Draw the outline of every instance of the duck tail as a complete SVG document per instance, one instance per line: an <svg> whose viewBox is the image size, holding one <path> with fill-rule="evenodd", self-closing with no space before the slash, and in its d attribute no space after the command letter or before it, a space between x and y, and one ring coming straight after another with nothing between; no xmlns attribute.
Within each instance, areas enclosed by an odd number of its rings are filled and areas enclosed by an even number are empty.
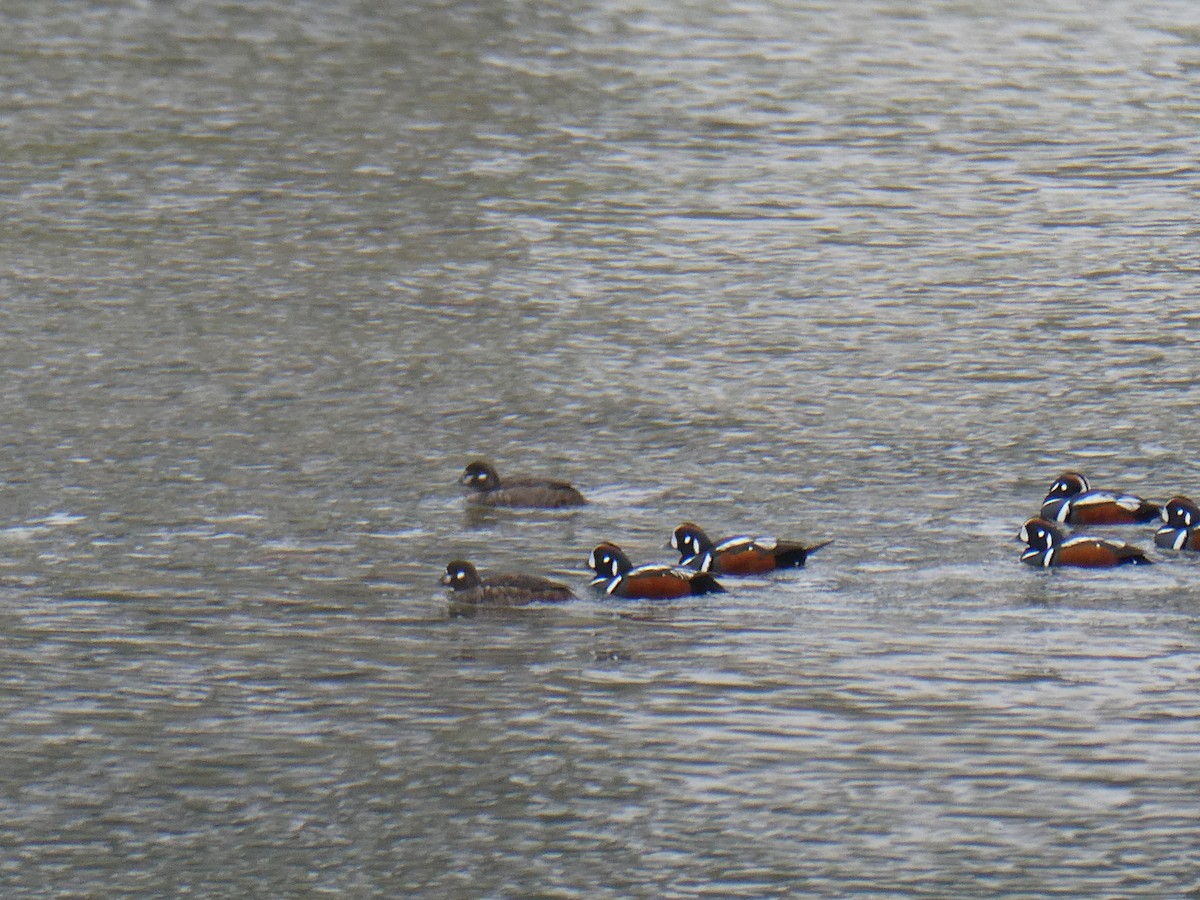
<svg viewBox="0 0 1200 900"><path fill-rule="evenodd" d="M711 593L726 593L725 588L710 574L706 572L699 572L693 576L688 580L691 587L692 594L697 595Z"/></svg>

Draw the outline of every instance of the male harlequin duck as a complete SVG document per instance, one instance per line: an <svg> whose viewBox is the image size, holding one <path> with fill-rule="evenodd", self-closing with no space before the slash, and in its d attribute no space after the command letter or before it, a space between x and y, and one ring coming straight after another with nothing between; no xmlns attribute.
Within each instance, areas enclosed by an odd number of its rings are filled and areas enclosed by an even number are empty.
<svg viewBox="0 0 1200 900"><path fill-rule="evenodd" d="M668 565L650 564L634 567L624 552L616 544L605 542L597 546L589 556L588 565L596 573L591 585L602 588L606 594L629 599L671 599L686 596L725 592L724 588L708 573Z"/></svg>
<svg viewBox="0 0 1200 900"><path fill-rule="evenodd" d="M1067 566L1090 568L1106 568L1129 564L1149 564L1150 562L1139 548L1120 542L1085 536L1068 537L1066 530L1061 524L1041 518L1031 518L1023 526L1017 537L1028 545L1020 557L1021 561L1031 565L1043 567Z"/></svg>
<svg viewBox="0 0 1200 900"><path fill-rule="evenodd" d="M1186 497L1178 496L1168 501L1164 506L1161 515L1166 524L1158 529L1155 535L1155 544L1163 549L1200 551L1200 508Z"/></svg>
<svg viewBox="0 0 1200 900"><path fill-rule="evenodd" d="M808 546L792 541L779 541L770 537L751 537L742 535L725 538L714 544L701 528L691 523L682 523L673 533L669 544L681 554L680 565L692 567L702 572L732 575L748 575L765 573L778 569L804 566L808 555L832 542L828 541Z"/></svg>
<svg viewBox="0 0 1200 900"><path fill-rule="evenodd" d="M495 468L487 461L477 460L467 465L459 482L473 490L467 497L467 503L487 506L557 508L584 505L586 501L579 491L566 482L518 476L506 479L502 482Z"/></svg>
<svg viewBox="0 0 1200 900"><path fill-rule="evenodd" d="M535 602L562 602L578 598L565 586L539 576L520 574L497 574L481 578L472 563L456 559L447 565L446 572L440 582L453 588L452 599L458 603L498 606L520 606Z"/></svg>
<svg viewBox="0 0 1200 900"><path fill-rule="evenodd" d="M1061 475L1051 486L1043 502L1040 513L1041 518L1073 525L1108 525L1146 523L1158 518L1160 511L1159 506L1136 496L1111 491L1091 490L1086 477L1074 472L1068 472Z"/></svg>

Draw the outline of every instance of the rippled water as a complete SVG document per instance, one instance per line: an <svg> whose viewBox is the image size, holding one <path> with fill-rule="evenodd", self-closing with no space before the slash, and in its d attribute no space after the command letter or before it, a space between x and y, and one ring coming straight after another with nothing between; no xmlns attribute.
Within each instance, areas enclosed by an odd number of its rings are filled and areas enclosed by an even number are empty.
<svg viewBox="0 0 1200 900"><path fill-rule="evenodd" d="M1200 117L1200 12L1190 3L843 4L571 2L560 4L147 3L0 4L0 160L3 474L0 532L0 884L4 895L413 896L1180 895L1199 890L1200 561L1161 554L1153 569L1043 574L1019 565L1015 532L1061 469L1155 498L1200 491L1197 191ZM614 538L638 560L665 559L669 531L686 517L722 534L745 530L834 542L799 572L738 582L727 595L659 605L594 598L582 567L592 544ZM437 577L456 555L489 569L542 571L586 597L568 606L451 619ZM576 513L465 512L455 479L473 456L575 481L594 502ZM1117 532L1149 547L1150 528Z"/></svg>

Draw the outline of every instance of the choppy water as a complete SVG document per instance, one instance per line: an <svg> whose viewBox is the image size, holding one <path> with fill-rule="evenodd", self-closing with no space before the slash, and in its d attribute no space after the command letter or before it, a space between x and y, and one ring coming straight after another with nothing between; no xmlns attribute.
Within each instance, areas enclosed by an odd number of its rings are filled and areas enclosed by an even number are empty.
<svg viewBox="0 0 1200 900"><path fill-rule="evenodd" d="M1062 468L1156 498L1200 491L1199 313L1200 10L1188 3L689 4L578 2L562 4L0 3L0 282L3 517L0 528L0 886L4 895L390 896L1179 895L1200 889L1199 561L1173 557L1148 570L1043 574L1018 565L1015 532ZM727 595L671 604L620 603L587 595L584 559L597 540L616 539L639 560L668 558L663 543L684 517L712 530L835 540L801 572L740 583ZM587 598L569 606L451 620L436 578L453 556L555 575ZM594 500L578 513L466 514L455 481L464 463L483 453L501 467L571 478ZM1149 547L1150 528L1118 532Z"/></svg>

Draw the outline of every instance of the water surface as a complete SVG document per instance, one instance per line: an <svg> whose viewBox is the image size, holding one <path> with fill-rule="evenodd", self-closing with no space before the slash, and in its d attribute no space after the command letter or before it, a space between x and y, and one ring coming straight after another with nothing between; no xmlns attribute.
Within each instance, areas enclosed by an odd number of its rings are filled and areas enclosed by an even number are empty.
<svg viewBox="0 0 1200 900"><path fill-rule="evenodd" d="M419 896L1176 895L1198 890L1198 561L1161 554L1151 570L1044 574L1017 564L1016 530L1063 468L1154 498L1200 493L1196 204L1200 150L1200 14L1188 3L1077 3L633 4L579 0L548 9L520 4L190 3L0 5L0 160L3 473L0 537L0 746L4 754L0 874L5 896L146 894ZM833 542L802 571L738 583L725 595L657 605L594 598L582 567L592 545L614 538L639 560L662 559L671 529L688 518L719 534L747 531ZM491 570L535 570L562 579L585 598L569 606L451 619L436 578L458 556ZM473 456L575 481L594 501L575 513L466 513L455 479ZM1149 547L1148 527L1116 532Z"/></svg>

